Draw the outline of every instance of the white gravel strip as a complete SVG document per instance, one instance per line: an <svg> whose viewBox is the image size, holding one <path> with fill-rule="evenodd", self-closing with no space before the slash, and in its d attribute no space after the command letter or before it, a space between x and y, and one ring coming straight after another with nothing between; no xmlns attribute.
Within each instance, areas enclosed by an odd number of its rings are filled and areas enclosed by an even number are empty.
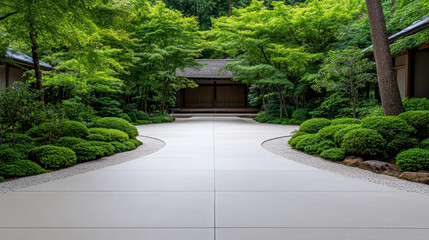
<svg viewBox="0 0 429 240"><path fill-rule="evenodd" d="M111 156L104 157L97 160L81 163L68 168L43 174L20 178L18 179L0 183L0 193L5 193L18 190L23 188L48 182L76 175L95 170L137 159L141 157L158 151L164 147L165 143L161 140L144 136L137 136L138 139L144 143L134 150L115 154Z"/></svg>
<svg viewBox="0 0 429 240"><path fill-rule="evenodd" d="M296 150L292 149L288 142L291 137L287 136L285 137L275 138L266 141L262 143L262 147L268 151L288 159L294 161L313 167L353 178L359 179L374 183L383 185L404 191L422 194L429 196L429 185L407 181L394 177L382 174L377 174L370 171L364 170L356 167L352 167L338 163L332 162L319 157L312 156Z"/></svg>

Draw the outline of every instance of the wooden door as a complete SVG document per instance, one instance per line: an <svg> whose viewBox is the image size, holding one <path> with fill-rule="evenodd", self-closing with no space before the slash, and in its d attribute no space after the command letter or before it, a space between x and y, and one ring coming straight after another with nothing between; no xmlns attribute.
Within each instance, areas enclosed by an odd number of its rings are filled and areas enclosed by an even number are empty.
<svg viewBox="0 0 429 240"><path fill-rule="evenodd" d="M200 86L197 88L188 88L184 90L184 107L191 108L205 108L214 107L214 86Z"/></svg>
<svg viewBox="0 0 429 240"><path fill-rule="evenodd" d="M237 108L246 107L246 87L244 86L217 86L216 91L216 107L221 108Z"/></svg>

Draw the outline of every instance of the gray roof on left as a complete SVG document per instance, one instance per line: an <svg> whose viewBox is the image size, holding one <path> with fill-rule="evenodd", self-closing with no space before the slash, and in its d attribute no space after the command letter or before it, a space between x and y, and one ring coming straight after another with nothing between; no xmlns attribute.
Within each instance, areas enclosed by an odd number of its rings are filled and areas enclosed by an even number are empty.
<svg viewBox="0 0 429 240"><path fill-rule="evenodd" d="M17 51L10 48L9 47L5 55L6 57L10 58L18 63L18 64L21 63L27 64L34 65L32 57ZM52 66L42 61L40 61L40 66L45 70L53 70L56 69Z"/></svg>

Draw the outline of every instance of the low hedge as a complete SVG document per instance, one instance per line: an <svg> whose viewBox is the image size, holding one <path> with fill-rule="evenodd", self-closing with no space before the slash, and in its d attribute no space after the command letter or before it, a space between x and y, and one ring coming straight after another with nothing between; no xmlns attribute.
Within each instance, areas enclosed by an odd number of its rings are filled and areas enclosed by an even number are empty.
<svg viewBox="0 0 429 240"><path fill-rule="evenodd" d="M336 118L338 119L334 119L331 121L331 125L348 124L359 124L362 122L358 119L350 118Z"/></svg>
<svg viewBox="0 0 429 240"><path fill-rule="evenodd" d="M89 134L86 138L87 140L92 141L108 141L108 138L107 137L100 134Z"/></svg>
<svg viewBox="0 0 429 240"><path fill-rule="evenodd" d="M74 137L61 137L56 141L55 145L57 146L64 147L72 148L71 147L81 143L85 143L87 141L85 140L80 138Z"/></svg>
<svg viewBox="0 0 429 240"><path fill-rule="evenodd" d="M0 175L5 178L9 178L22 177L38 174L43 173L44 171L39 165L31 161L27 160L19 160L21 161L17 161L6 164L0 164Z"/></svg>
<svg viewBox="0 0 429 240"><path fill-rule="evenodd" d="M159 123L170 122L174 122L175 120L175 118L167 115L156 114L158 115L155 115L151 116L151 119L152 123Z"/></svg>
<svg viewBox="0 0 429 240"><path fill-rule="evenodd" d="M104 151L105 151L102 147L93 145L88 142L84 142L86 143L81 143L71 147L74 152L76 153L77 157L77 161L80 162L89 161L97 159L103 156Z"/></svg>
<svg viewBox="0 0 429 240"><path fill-rule="evenodd" d="M92 146L96 146L102 148L102 156L109 156L115 153L115 147L109 143L108 142L96 141L89 141L88 143L92 145Z"/></svg>
<svg viewBox="0 0 429 240"><path fill-rule="evenodd" d="M299 129L299 131L311 133L316 133L321 129L331 124L331 121L327 119L321 118L315 118L306 121L302 123Z"/></svg>
<svg viewBox="0 0 429 240"><path fill-rule="evenodd" d="M72 137L83 138L87 136L88 134L88 128L83 124L77 121L65 121L59 125L59 129L58 130L60 135L64 137L67 136Z"/></svg>
<svg viewBox="0 0 429 240"><path fill-rule="evenodd" d="M409 149L400 153L396 156L396 163L400 170L403 171L415 171L424 170L429 171L429 150L422 149L416 148L412 148L414 149Z"/></svg>
<svg viewBox="0 0 429 240"><path fill-rule="evenodd" d="M386 143L382 136L375 130L362 128L360 129L356 129L352 130L345 135L343 140L341 146L348 154L360 156L365 158L368 157L375 157L383 155L384 151L383 150Z"/></svg>
<svg viewBox="0 0 429 240"><path fill-rule="evenodd" d="M101 118L99 119L94 123L95 127L102 128L112 129L116 129L124 132L128 134L129 138L135 138L138 134L137 128L130 123L126 120L120 118L110 117L104 117L106 118Z"/></svg>
<svg viewBox="0 0 429 240"><path fill-rule="evenodd" d="M29 159L34 162L46 169L58 169L66 167L75 164L77 159L75 152L68 148L49 145L39 147L32 149L29 153Z"/></svg>
<svg viewBox="0 0 429 240"><path fill-rule="evenodd" d="M26 157L25 155L19 152L15 149L9 146L9 144L1 144L0 147L0 164L4 163L8 163L17 161L22 160Z"/></svg>
<svg viewBox="0 0 429 240"><path fill-rule="evenodd" d="M92 135L97 134L102 136L106 139L103 141L116 141L123 142L129 140L129 136L124 132L116 129L96 128L90 128L89 130L89 134ZM91 136L91 138L94 138L96 136Z"/></svg>
<svg viewBox="0 0 429 240"><path fill-rule="evenodd" d="M333 141L329 140L323 140L316 145L317 150L316 154L321 154L321 152L322 152L329 149L336 148L337 146Z"/></svg>
<svg viewBox="0 0 429 240"><path fill-rule="evenodd" d="M150 118L148 114L142 111L138 111L136 112L135 112L137 120L150 120Z"/></svg>
<svg viewBox="0 0 429 240"><path fill-rule="evenodd" d="M345 135L349 132L356 129L363 128L360 125L356 124L349 124L348 126L341 129L336 132L333 137L334 141L337 145L341 145L341 144L343 140Z"/></svg>
<svg viewBox="0 0 429 240"><path fill-rule="evenodd" d="M297 144L303 139L310 134L304 134L306 135L302 135L294 138L291 138L288 142L291 146L294 150L295 149Z"/></svg>
<svg viewBox="0 0 429 240"><path fill-rule="evenodd" d="M125 145L127 146L127 151L133 150L137 148L136 147L134 143L130 141L125 141L124 144Z"/></svg>
<svg viewBox="0 0 429 240"><path fill-rule="evenodd" d="M429 111L408 111L398 115L399 118L402 119L417 130L416 135L419 139L424 139L429 138Z"/></svg>
<svg viewBox="0 0 429 240"><path fill-rule="evenodd" d="M429 150L429 138L428 138L424 140L419 143L419 148Z"/></svg>
<svg viewBox="0 0 429 240"><path fill-rule="evenodd" d="M110 142L111 145L115 148L115 152L118 153L122 152L127 151L127 150L129 147L123 143L115 141L114 142Z"/></svg>
<svg viewBox="0 0 429 240"><path fill-rule="evenodd" d="M320 137L331 140L334 140L334 135L339 131L351 125L347 124L338 124L336 125L331 125L323 128L317 133Z"/></svg>
<svg viewBox="0 0 429 240"><path fill-rule="evenodd" d="M298 142L295 147L296 147L297 150L301 151L305 151L305 148L308 146L313 145L317 145L321 140L321 138L315 134L308 134L310 135L305 135L303 139Z"/></svg>
<svg viewBox="0 0 429 240"><path fill-rule="evenodd" d="M139 140L135 139L130 139L129 141L131 142L137 147L143 144L144 143Z"/></svg>
<svg viewBox="0 0 429 240"><path fill-rule="evenodd" d="M344 149L340 148L331 148L333 149L329 149L322 151L320 155L322 158L334 161L341 161L345 159L346 155L346 153Z"/></svg>

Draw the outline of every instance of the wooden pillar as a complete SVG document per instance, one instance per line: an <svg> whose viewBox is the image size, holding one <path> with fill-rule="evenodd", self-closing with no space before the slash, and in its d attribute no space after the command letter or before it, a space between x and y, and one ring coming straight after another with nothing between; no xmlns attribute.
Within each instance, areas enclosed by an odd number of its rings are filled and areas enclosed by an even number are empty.
<svg viewBox="0 0 429 240"><path fill-rule="evenodd" d="M411 53L408 49L406 55L405 69L406 67L405 85L405 96L409 98L411 97L411 61Z"/></svg>
<svg viewBox="0 0 429 240"><path fill-rule="evenodd" d="M5 68L5 84L6 88L8 88L10 84L9 83L9 65L7 64Z"/></svg>

